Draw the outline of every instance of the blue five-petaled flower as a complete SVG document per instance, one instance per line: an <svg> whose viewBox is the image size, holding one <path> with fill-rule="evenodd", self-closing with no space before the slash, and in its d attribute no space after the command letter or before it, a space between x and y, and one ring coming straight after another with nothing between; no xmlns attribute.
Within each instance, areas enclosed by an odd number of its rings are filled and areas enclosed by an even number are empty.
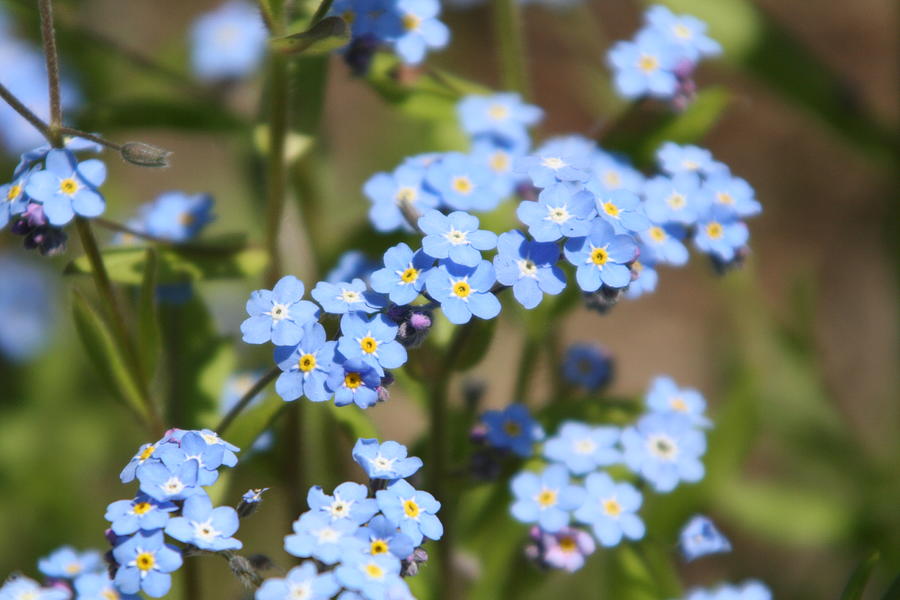
<svg viewBox="0 0 900 600"><path fill-rule="evenodd" d="M48 152L45 161L45 169L34 172L29 176L25 191L29 197L43 204L43 210L50 224L57 226L65 225L77 215L90 218L99 216L105 210L105 201L98 189L106 179L106 165L98 159L90 159L79 163L70 150L54 149Z"/></svg>
<svg viewBox="0 0 900 600"><path fill-rule="evenodd" d="M253 344L261 344L271 340L275 345L284 346L296 345L301 341L304 327L307 323L313 322L318 316L319 310L312 302L301 300L305 290L303 283L295 277L289 275L280 279L272 290L258 290L252 293L246 307L249 317L240 325L244 341Z"/></svg>

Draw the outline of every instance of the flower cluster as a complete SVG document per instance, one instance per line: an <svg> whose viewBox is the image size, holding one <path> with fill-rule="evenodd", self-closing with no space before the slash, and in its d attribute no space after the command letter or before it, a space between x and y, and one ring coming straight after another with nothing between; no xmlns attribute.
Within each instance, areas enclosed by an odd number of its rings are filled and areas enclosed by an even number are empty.
<svg viewBox="0 0 900 600"><path fill-rule="evenodd" d="M182 565L182 553L178 548L166 543L164 534L195 549L216 552L241 549L241 542L232 537L240 526L236 510L228 506L215 507L203 488L216 482L220 466L234 467L237 463L236 447L224 441L211 430L190 431L174 429L167 432L159 441L142 446L119 475L124 484L137 479L140 485L139 493L132 499L113 502L107 508L105 518L111 523L107 536L113 547L108 557L115 572L114 581L116 587L122 594L137 594L140 590L152 597L164 597L171 585L171 573Z"/></svg>
<svg viewBox="0 0 900 600"><path fill-rule="evenodd" d="M436 515L441 505L430 493L417 490L404 479L413 475L422 465L421 459L407 456L407 448L393 441L380 443L375 439L359 439L353 449L353 459L367 472L370 487L352 482L341 483L329 496L318 485L310 488L307 500L310 510L302 514L293 525L293 533L285 537L285 550L293 556L315 560L326 569L319 573L315 563L309 561L290 571L286 577L268 579L256 593L255 600L279 600L298 597L316 599L329 599L343 588L342 600L381 600L412 597L403 577L414 575L427 556L420 547L425 539L439 540L444 528Z"/></svg>
<svg viewBox="0 0 900 600"><path fill-rule="evenodd" d="M62 546L49 555L39 560L38 569L46 578L44 586L26 576L14 575L0 586L0 599L7 600L105 600L111 598L122 600L139 600L140 596L128 594L120 594L116 589L108 573L100 552L92 550L79 552L68 546Z"/></svg>
<svg viewBox="0 0 900 600"><path fill-rule="evenodd" d="M721 51L721 45L706 34L706 23L690 15L675 15L665 6L657 5L648 9L644 16L645 24L632 40L618 42L608 51L607 60L614 73L614 83L617 90L622 96L631 99L650 96L671 101L676 108L683 108L693 99L696 89L692 76L698 62L704 57L718 55Z"/></svg>

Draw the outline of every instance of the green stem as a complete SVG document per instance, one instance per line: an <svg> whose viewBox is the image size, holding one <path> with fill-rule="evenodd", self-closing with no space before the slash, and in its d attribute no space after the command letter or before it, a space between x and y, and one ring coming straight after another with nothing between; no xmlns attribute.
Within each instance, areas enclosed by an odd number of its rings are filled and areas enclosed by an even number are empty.
<svg viewBox="0 0 900 600"><path fill-rule="evenodd" d="M289 92L287 72L288 66L285 56L271 55L270 61L269 118L269 144L267 162L267 192L266 215L266 245L269 258L266 280L268 284L273 285L281 275L281 264L279 248L279 237L286 196L287 174L285 157L286 135L288 124Z"/></svg>
<svg viewBox="0 0 900 600"><path fill-rule="evenodd" d="M9 90L0 83L0 97L15 111L32 125L46 138L50 141L52 137L48 125L45 123L31 111Z"/></svg>
<svg viewBox="0 0 900 600"><path fill-rule="evenodd" d="M541 344L530 333L526 332L526 338L523 345L518 367L517 372L512 400L513 403L523 403L527 404L529 385L532 379L535 365L541 349Z"/></svg>
<svg viewBox="0 0 900 600"><path fill-rule="evenodd" d="M278 367L273 367L257 381L251 387L238 401L229 411L215 429L215 430L221 437L224 433L238 416L263 389L282 372Z"/></svg>
<svg viewBox="0 0 900 600"><path fill-rule="evenodd" d="M523 21L519 0L492 0L494 22L496 42L498 46L501 71L501 80L506 89L518 92L526 99L530 98L530 94L525 51Z"/></svg>
<svg viewBox="0 0 900 600"><path fill-rule="evenodd" d="M43 47L48 77L50 104L50 115L49 130L52 138L52 142L55 147L61 147L61 135L59 131L62 126L62 111L60 93L60 80L58 54L55 35L52 4L51 0L38 0L41 25Z"/></svg>

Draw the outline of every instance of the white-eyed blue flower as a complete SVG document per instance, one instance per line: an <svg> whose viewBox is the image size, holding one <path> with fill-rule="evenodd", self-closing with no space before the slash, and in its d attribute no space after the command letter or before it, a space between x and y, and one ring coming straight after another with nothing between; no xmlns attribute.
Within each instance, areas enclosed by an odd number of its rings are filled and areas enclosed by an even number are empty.
<svg viewBox="0 0 900 600"><path fill-rule="evenodd" d="M164 543L163 531L150 532L139 532L113 549L113 555L119 566L114 579L117 589L127 594L137 594L140 590L152 597L161 597L167 594L171 586L171 573L181 567L183 560L179 550Z"/></svg>
<svg viewBox="0 0 900 600"><path fill-rule="evenodd" d="M515 403L508 406L501 411L487 411L482 415L481 420L485 425L487 442L494 448L509 450L524 458L531 456L534 444L543 439L544 433L541 427L531 416L527 408L524 404Z"/></svg>
<svg viewBox="0 0 900 600"><path fill-rule="evenodd" d="M332 368L336 344L332 341L326 341L326 332L321 324L315 322L306 324L306 329L299 344L295 346L277 346L274 351L274 360L282 371L276 382L276 391L284 401L293 401L305 395L309 400L316 402L326 401L332 397L326 386L328 376Z"/></svg>
<svg viewBox="0 0 900 600"><path fill-rule="evenodd" d="M333 573L329 572L320 574L313 562L307 561L291 569L284 578L271 578L265 581L255 594L255 600L327 600L333 597L340 589Z"/></svg>
<svg viewBox="0 0 900 600"><path fill-rule="evenodd" d="M565 276L561 268L557 266L560 255L560 250L557 244L552 242L542 243L528 240L521 232L514 230L500 234L497 246L498 252L493 261L498 283L513 287L514 298L527 309L535 308L542 301L544 293L555 295L563 291L565 287Z"/></svg>
<svg viewBox="0 0 900 600"><path fill-rule="evenodd" d="M723 535L709 518L702 515L696 515L688 521L679 534L679 546L685 560L689 562L706 555L720 553L726 553L731 551L731 545L727 538Z"/></svg>
<svg viewBox="0 0 900 600"><path fill-rule="evenodd" d="M522 523L537 523L545 531L551 533L557 532L570 523L571 512L583 504L585 494L584 489L571 483L568 470L563 465L549 465L540 474L528 471L521 472L512 479L511 486L515 499L511 507L511 515Z"/></svg>
<svg viewBox="0 0 900 600"><path fill-rule="evenodd" d="M594 472L587 476L584 483L586 492L584 503L574 513L575 519L582 523L591 525L596 539L604 546L609 547L618 545L624 537L633 540L641 539L645 533L645 525L636 513L642 503L642 496L631 483L615 482L607 472Z"/></svg>
<svg viewBox="0 0 900 600"><path fill-rule="evenodd" d="M411 540L414 546L420 545L425 537L434 540L440 539L443 534L443 526L436 514L440 510L441 504L430 493L416 489L405 480L400 479L390 484L387 488L376 493L377 506L385 517L404 534Z"/></svg>
<svg viewBox="0 0 900 600"><path fill-rule="evenodd" d="M350 519L332 520L327 513L311 511L302 514L298 520L293 523L293 533L285 537L284 545L285 549L289 554L302 558L313 558L329 565L339 562L349 553L361 551L363 545L361 541L354 536L360 524Z"/></svg>
<svg viewBox="0 0 900 600"><path fill-rule="evenodd" d="M467 267L448 261L429 271L426 278L426 288L429 294L440 303L444 314L451 323L458 324L467 323L473 315L483 319L495 318L501 310L500 302L491 291L496 280L494 269L490 262L482 260L476 267Z"/></svg>
<svg viewBox="0 0 900 600"><path fill-rule="evenodd" d="M576 266L576 279L581 289L587 292L596 291L603 285L613 288L623 288L631 282L631 271L626 265L637 258L638 249L636 244L629 235L616 235L611 225L601 220L595 220L587 236L569 239L564 246L564 253L568 261Z"/></svg>
<svg viewBox="0 0 900 600"><path fill-rule="evenodd" d="M634 99L647 95L661 98L667 98L673 96L679 84L674 71L678 65L679 50L665 39L660 33L652 30L643 30L637 34L634 40L617 42L607 53L607 62L614 72L614 83L617 90L624 98Z"/></svg>
<svg viewBox="0 0 900 600"><path fill-rule="evenodd" d="M368 498L368 490L366 486L358 483L350 482L345 482L336 487L332 495L327 495L319 485L311 487L307 496L307 502L311 510L321 512L325 514L334 521L345 519L360 525L367 522L377 512L378 508L374 499Z"/></svg>
<svg viewBox="0 0 900 600"><path fill-rule="evenodd" d="M223 464L225 449L222 445L208 445L198 432L192 431L186 431L178 440L178 444L172 443L163 444L155 454L167 468L174 472L178 471L183 463L187 461L194 461L198 464L197 484L201 486L210 486L218 479L218 468Z"/></svg>
<svg viewBox="0 0 900 600"><path fill-rule="evenodd" d="M420 213L427 209L437 207L439 200L432 192L423 187L426 170L426 166L405 163L390 173L377 173L367 180L363 187L363 192L372 203L369 212L370 219L375 229L382 232L389 232L402 228L412 232L412 228L407 222L401 209L405 204L413 213Z"/></svg>
<svg viewBox="0 0 900 600"><path fill-rule="evenodd" d="M76 214L83 217L97 217L105 211L105 201L98 189L106 179L106 166L102 161L95 159L78 162L72 152L64 149L54 149L49 152L45 160L45 169L30 173L25 189L26 195L43 204L43 210L50 224L57 226L65 225L73 219Z"/></svg>
<svg viewBox="0 0 900 600"><path fill-rule="evenodd" d="M526 174L537 188L545 188L559 182L569 182L582 183L587 181L590 177L590 160L588 155L568 150L568 148L546 144L533 154L520 158L516 164L515 169Z"/></svg>
<svg viewBox="0 0 900 600"><path fill-rule="evenodd" d="M591 426L581 422L567 421L562 424L556 436L549 438L544 445L543 453L546 459L564 464L573 475L584 475L601 466L606 466L621 462L621 454L617 448L620 437L620 429L609 426Z"/></svg>
<svg viewBox="0 0 900 600"><path fill-rule="evenodd" d="M708 427L712 423L705 417L706 401L698 390L691 388L680 388L672 378L667 376L657 376L651 383L646 395L646 402L650 411L660 413L674 412L685 415L697 426Z"/></svg>
<svg viewBox="0 0 900 600"><path fill-rule="evenodd" d="M463 98L457 106L457 111L463 130L471 136L489 136L499 138L509 144L515 144L528 139L527 129L541 120L543 112L539 107L524 103L518 93L499 93L487 96L470 95Z"/></svg>
<svg viewBox="0 0 900 600"><path fill-rule="evenodd" d="M680 173L671 177L663 176L656 176L647 181L645 188L645 211L648 217L656 224L665 224L669 222L674 222L689 226L695 222L704 204L702 197L699 179L697 175L692 173Z"/></svg>
<svg viewBox="0 0 900 600"><path fill-rule="evenodd" d="M180 516L170 519L165 528L165 533L175 539L185 543L191 544L201 549L217 552L225 550L236 550L242 548L242 542L232 537L239 527L239 519L235 509L229 506L222 506L214 508L208 496L204 495L195 495L185 501Z"/></svg>
<svg viewBox="0 0 900 600"><path fill-rule="evenodd" d="M517 216L528 228L529 233L537 242L552 242L564 237L577 237L587 235L591 225L591 219L596 215L593 195L585 190L574 191L569 185L554 183L539 193L538 202L522 201L517 208Z"/></svg>
<svg viewBox="0 0 900 600"><path fill-rule="evenodd" d="M341 336L338 340L337 351L347 360L359 360L375 369L380 376L384 376L384 370L398 368L407 361L407 350L396 340L398 325L382 314L375 314L370 319L359 313L347 313L341 319Z"/></svg>
<svg viewBox="0 0 900 600"><path fill-rule="evenodd" d="M202 488L196 487L198 483L198 462L194 460L186 460L174 469L170 469L161 462L153 462L144 464L138 472L141 491L157 500L162 501L182 500L199 493L203 493Z"/></svg>
<svg viewBox="0 0 900 600"><path fill-rule="evenodd" d="M678 413L651 413L644 416L633 426L627 428L623 431L622 440L624 461L631 470L649 482L657 492L670 492L682 481L693 483L702 479L706 471L700 459L706 449L706 441L703 432L695 428L690 418Z"/></svg>
<svg viewBox="0 0 900 600"><path fill-rule="evenodd" d="M250 317L241 324L244 343L261 344L270 341L277 346L292 346L301 342L304 326L318 318L319 308L311 302L302 299L305 290L303 282L293 276L289 275L280 279L271 291L263 289L254 291L247 302L246 309Z"/></svg>
<svg viewBox="0 0 900 600"><path fill-rule="evenodd" d="M132 500L119 500L108 505L105 515L105 519L110 522L112 531L118 535L129 535L139 530L152 531L163 528L169 520L169 513L176 510L176 505L170 502L161 502L144 494L139 494Z"/></svg>
<svg viewBox="0 0 900 600"><path fill-rule="evenodd" d="M353 458L365 471L370 479L384 479L391 480L410 477L422 467L422 460L417 457L407 457L407 447L394 441L386 441L380 444L377 439L359 438L355 444L352 451Z"/></svg>
<svg viewBox="0 0 900 600"><path fill-rule="evenodd" d="M665 6L657 5L649 8L645 14L645 20L649 26L660 33L670 43L678 49L681 58L696 63L701 57L721 54L721 45L706 34L707 24L699 19L690 15L675 15Z"/></svg>
<svg viewBox="0 0 900 600"><path fill-rule="evenodd" d="M372 288L377 292L388 295L391 301L399 305L407 305L416 299L424 287L425 275L434 263L434 259L420 250L413 252L406 243L401 243L388 249L384 255L384 267L372 273L371 282Z"/></svg>
<svg viewBox="0 0 900 600"><path fill-rule="evenodd" d="M320 280L310 294L320 304L325 312L336 314L343 314L354 311L360 311L370 313L378 311L384 304L383 299L376 294L367 290L366 282L358 278L348 282L331 283Z"/></svg>

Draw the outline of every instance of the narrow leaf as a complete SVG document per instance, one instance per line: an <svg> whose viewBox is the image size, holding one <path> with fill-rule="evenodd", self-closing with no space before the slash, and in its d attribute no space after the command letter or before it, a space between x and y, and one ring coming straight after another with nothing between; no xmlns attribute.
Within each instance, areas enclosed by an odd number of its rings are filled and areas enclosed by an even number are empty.
<svg viewBox="0 0 900 600"><path fill-rule="evenodd" d="M273 49L284 54L296 55L301 53L310 54L326 54L347 44L350 39L350 28L342 18L335 16L331 16L323 19L307 30L302 32L273 39L271 43Z"/></svg>
<svg viewBox="0 0 900 600"><path fill-rule="evenodd" d="M871 554L856 567L844 589L841 596L841 600L860 600L862 597L870 577L880 557L878 552L876 551Z"/></svg>
<svg viewBox="0 0 900 600"><path fill-rule="evenodd" d="M145 256L145 263L144 276L141 286L138 310L139 319L138 326L138 340L140 359L145 373L152 379L161 349L160 344L160 335L156 302L158 259L156 251L151 248L147 248Z"/></svg>

